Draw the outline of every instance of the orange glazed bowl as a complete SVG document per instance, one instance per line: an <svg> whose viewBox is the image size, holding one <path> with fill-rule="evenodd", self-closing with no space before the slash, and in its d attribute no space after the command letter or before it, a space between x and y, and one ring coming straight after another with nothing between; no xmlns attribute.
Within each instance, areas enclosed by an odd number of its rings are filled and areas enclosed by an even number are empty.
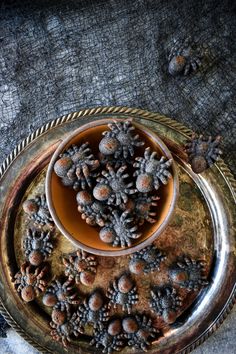
<svg viewBox="0 0 236 354"><path fill-rule="evenodd" d="M63 235L79 248L93 254L107 256L117 256L126 255L138 251L154 241L163 231L166 228L173 213L177 199L179 187L177 171L174 161L170 167L171 177L166 185L161 185L159 189L152 194L157 194L160 198L153 210L156 214L156 221L153 223L146 223L137 231L142 233L141 237L134 239L130 247L114 247L110 244L105 243L100 239L99 234L100 228L89 225L82 218L77 208L76 196L77 192L71 188L64 186L59 178L54 171L54 164L59 159L59 155L69 148L73 144L80 145L88 141L94 156L98 156L99 151L98 147L99 143L102 138L102 132L109 130L107 125L116 121L124 122L127 119L116 119L108 118L106 119L96 120L90 123L84 125L74 131L64 140L59 145L52 157L47 171L46 182L46 196L50 212L57 227ZM150 130L144 126L132 121L135 131L145 143L145 145L137 148L137 152L134 156L142 156L146 147L151 147L152 150L157 152L158 159L162 156L173 160L173 158L169 150L160 138Z"/></svg>

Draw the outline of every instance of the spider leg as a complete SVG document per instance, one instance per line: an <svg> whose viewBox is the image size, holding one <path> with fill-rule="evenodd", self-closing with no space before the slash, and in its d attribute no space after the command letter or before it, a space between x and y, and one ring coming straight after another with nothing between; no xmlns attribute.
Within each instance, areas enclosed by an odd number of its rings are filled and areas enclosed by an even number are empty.
<svg viewBox="0 0 236 354"><path fill-rule="evenodd" d="M159 189L160 185L160 184L158 180L159 179L154 179L154 187L157 191Z"/></svg>
<svg viewBox="0 0 236 354"><path fill-rule="evenodd" d="M211 159L214 161L215 161L219 160L221 156L218 155L217 152L215 152L211 155Z"/></svg>
<svg viewBox="0 0 236 354"><path fill-rule="evenodd" d="M147 160L149 160L151 156L151 149L149 146L147 149L146 147L144 154L144 158ZM144 162L145 160L144 161L143 157L141 161Z"/></svg>
<svg viewBox="0 0 236 354"><path fill-rule="evenodd" d="M129 336L128 339L129 339L128 342L128 346L132 346L135 345L135 342L133 338Z"/></svg>
<svg viewBox="0 0 236 354"><path fill-rule="evenodd" d="M170 51L168 58L168 61L170 61L174 56L179 55L178 50L176 46L176 41L175 40L173 44L174 44Z"/></svg>
<svg viewBox="0 0 236 354"><path fill-rule="evenodd" d="M114 290L110 288L108 288L106 294L106 296L110 298L110 295L111 297L114 293Z"/></svg>
<svg viewBox="0 0 236 354"><path fill-rule="evenodd" d="M151 159L149 160L155 160L156 155L157 157L157 152L155 151L151 153L149 158Z"/></svg>
<svg viewBox="0 0 236 354"><path fill-rule="evenodd" d="M185 264L181 262L178 262L176 263L178 267L185 270L186 269L186 265Z"/></svg>
<svg viewBox="0 0 236 354"><path fill-rule="evenodd" d="M129 145L127 148L131 157L132 156L134 155L134 149L132 145ZM135 139L134 140L135 142Z"/></svg>
<svg viewBox="0 0 236 354"><path fill-rule="evenodd" d="M191 266L191 265L196 263L196 262L191 260L190 258L186 256L185 258L184 256L184 260L187 265L187 266Z"/></svg>
<svg viewBox="0 0 236 354"><path fill-rule="evenodd" d="M194 60L191 61L191 66L193 71L196 71L198 67L196 61Z"/></svg>
<svg viewBox="0 0 236 354"><path fill-rule="evenodd" d="M133 294L131 298L132 303L135 304L136 304L139 298L138 294Z"/></svg>
<svg viewBox="0 0 236 354"><path fill-rule="evenodd" d="M113 246L114 247L118 246L120 243L120 239L117 235L116 237L112 244Z"/></svg>
<svg viewBox="0 0 236 354"><path fill-rule="evenodd" d="M141 237L142 234L140 233L137 234L129 233L128 237L132 239L139 239L137 238ZM130 245L131 244L131 240L129 240Z"/></svg>
<svg viewBox="0 0 236 354"><path fill-rule="evenodd" d="M115 193L111 193L111 194L107 202L110 206L111 203L112 205L115 199Z"/></svg>
<svg viewBox="0 0 236 354"><path fill-rule="evenodd" d="M46 255L51 253L53 249L53 246L48 247L50 246L46 247L44 251L44 252Z"/></svg>
<svg viewBox="0 0 236 354"><path fill-rule="evenodd" d="M184 70L184 76L188 75L188 74L190 71L190 63L187 63Z"/></svg>
<svg viewBox="0 0 236 354"><path fill-rule="evenodd" d="M121 202L121 192L119 195L117 192L116 197L116 205L120 205L122 201ZM128 201L126 199L129 199L125 196L127 198L123 198L126 200L122 200L125 202Z"/></svg>
<svg viewBox="0 0 236 354"><path fill-rule="evenodd" d="M113 288L114 288L114 290L112 289L113 293L114 291L115 290L116 292L120 291L118 289L118 281L116 280L114 280L112 284Z"/></svg>
<svg viewBox="0 0 236 354"><path fill-rule="evenodd" d="M128 156L128 147L126 146L122 146L123 157L126 159Z"/></svg>
<svg viewBox="0 0 236 354"><path fill-rule="evenodd" d="M47 286L47 281L40 279L38 280L37 281L37 282L45 287Z"/></svg>
<svg viewBox="0 0 236 354"><path fill-rule="evenodd" d="M130 240L130 238L129 240L128 238L124 240L123 244L124 245L120 247L125 247L127 243L127 245L129 248L132 244Z"/></svg>
<svg viewBox="0 0 236 354"><path fill-rule="evenodd" d="M128 303L126 304L122 307L123 310L127 309L128 314L130 314L132 310L132 305L131 305Z"/></svg>
<svg viewBox="0 0 236 354"><path fill-rule="evenodd" d="M147 346L149 345L149 341L148 343L145 339L142 340L144 341L140 343L140 347L143 351L147 352L148 350Z"/></svg>
<svg viewBox="0 0 236 354"><path fill-rule="evenodd" d="M103 227L105 225L104 220L100 217L102 216L97 216L96 219L96 223L101 227Z"/></svg>
<svg viewBox="0 0 236 354"><path fill-rule="evenodd" d="M196 57L195 60L199 68L202 64L202 63L199 57Z"/></svg>
<svg viewBox="0 0 236 354"><path fill-rule="evenodd" d="M147 222L148 221L150 223L155 223L156 221L157 220L149 216L148 216L145 218ZM151 213L148 215L155 216L156 216L156 213Z"/></svg>
<svg viewBox="0 0 236 354"><path fill-rule="evenodd" d="M213 147L213 153L217 155L219 154L220 155L224 154L223 153L221 149L215 147L214 149Z"/></svg>

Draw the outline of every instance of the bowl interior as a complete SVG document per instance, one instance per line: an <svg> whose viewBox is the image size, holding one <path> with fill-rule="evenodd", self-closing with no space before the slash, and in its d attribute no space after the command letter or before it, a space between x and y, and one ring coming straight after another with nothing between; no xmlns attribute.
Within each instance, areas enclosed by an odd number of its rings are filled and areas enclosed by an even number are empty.
<svg viewBox="0 0 236 354"><path fill-rule="evenodd" d="M104 251L116 251L124 248L119 247L114 247L101 241L99 237L99 232L100 228L90 226L81 218L81 214L77 211L76 195L75 191L62 185L60 178L56 175L51 165L50 174L47 184L49 203L50 208L56 224L63 233L79 243L94 250L97 254L97 250ZM160 228L166 218L170 208L173 203L175 182L171 177L167 185L162 185L156 193L160 198L157 207L153 208L157 215L157 221L153 224L147 223L139 229L143 236L134 242L132 247L144 242ZM107 124L103 124L97 126L91 127L72 137L63 148L60 153L70 147L73 144L81 144L88 141L95 156L99 153L98 146L102 136L102 132L108 130ZM138 133L145 143L145 145L137 150L136 156L142 156L145 148L149 146L160 155L159 156L163 155L170 159L172 157L157 144L157 137L149 131L143 130L138 126L134 124ZM130 168L128 172L133 173ZM56 155L60 152L57 150ZM173 175L173 167L172 172Z"/></svg>

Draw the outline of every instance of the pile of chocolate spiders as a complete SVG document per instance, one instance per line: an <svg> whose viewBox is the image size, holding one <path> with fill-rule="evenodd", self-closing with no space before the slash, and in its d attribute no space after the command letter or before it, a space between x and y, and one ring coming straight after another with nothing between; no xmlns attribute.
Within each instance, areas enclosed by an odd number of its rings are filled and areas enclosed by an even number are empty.
<svg viewBox="0 0 236 354"><path fill-rule="evenodd" d="M79 146L73 145L61 154L54 166L54 171L61 179L63 185L72 187L78 192L76 196L79 211L86 222L91 225L97 225L101 227L99 234L102 241L113 246L128 247L132 246L132 240L140 238L141 234L139 227L146 222L152 223L156 221L156 213L153 209L157 204L159 197L155 194L162 184L166 184L171 176L170 167L172 163L171 159L167 160L164 156L158 157L157 151L152 151L150 147L146 148L143 156L137 156L137 148L143 146L144 142L140 140L139 135L135 133L135 128L129 119L125 121L115 121L108 125L111 131L105 131L99 145L99 155L97 159L92 152L88 142Z"/></svg>
<svg viewBox="0 0 236 354"><path fill-rule="evenodd" d="M93 327L92 338L89 345L95 346L104 353L110 354L114 351L119 351L127 345L139 350L148 351L152 342L162 336L162 332L156 325L153 317L146 313L137 312L134 308L139 302L139 287L132 273L137 275L160 271L160 265L167 257L153 244L129 256L129 269L123 272L108 285L104 292L101 288L96 288L85 294L81 293L80 285L91 286L95 279L97 271L98 261L96 257L81 250L63 256L62 260L64 267L64 275L50 279L50 258L56 242L54 225L49 212L44 194L23 202L23 208L29 219L29 226L23 238L23 246L26 262L22 264L20 270L13 278L16 289L25 303L37 299L42 301L44 305L51 309L51 335L54 340L60 342L66 347L76 336L83 340L83 334L88 334L89 328ZM202 286L207 285L206 270L205 263L200 260L196 261L184 255L181 260L174 263L168 268L168 275L170 282L163 287L151 286L147 294L150 308L156 317L157 315L167 325L174 323L182 310L184 299L178 288L185 288L187 293L192 293L199 290ZM122 314L113 312L118 308L122 309Z"/></svg>
<svg viewBox="0 0 236 354"><path fill-rule="evenodd" d="M62 258L64 266L64 275L50 280L50 263L47 262L51 255L56 242L54 223L49 212L45 196L41 195L23 202L23 208L29 219L28 227L23 238L23 247L26 261L21 265L20 269L13 277L15 287L24 301L29 302L41 297L44 305L52 309L50 326L53 339L61 342L65 347L74 338L87 332L87 325L92 325L93 329L91 344L99 348L105 353L121 350L126 345L142 350L147 351L153 340L158 339L162 334L149 314L132 311L139 300L139 287L131 273L138 275L158 271L161 263L167 258L155 245L151 245L129 257L129 270L121 274L109 284L105 292L97 288L83 296L78 285L91 286L95 280L98 262L96 257L79 250ZM191 293L199 290L202 286L207 285L205 262L198 260L194 260L183 254L183 258L168 267L168 273L169 283L161 287L151 287L147 294L150 308L155 315L168 325L174 323L182 310L184 300L178 288L182 288ZM201 172L213 164L221 154L219 143L219 136L215 139L194 136L186 145L186 150L189 155L189 161L195 172ZM91 169L87 176L85 167L80 183L73 176L73 168L67 177L62 177L64 183L73 186L79 183L82 190L78 192L77 199L81 192L88 192L82 186L87 187L89 179L98 167ZM144 169L136 177L136 193L141 193L147 197L148 189L151 180L155 190L154 177L145 180L150 170ZM100 149L111 149L117 139L108 132L100 144ZM109 183L105 183L102 174L92 190L101 185L108 187L111 199L112 191ZM116 157L114 151L112 156L103 154L106 166L111 166L107 161ZM102 224L90 213L86 222ZM111 311L119 306L125 313L121 316ZM119 170L119 163L124 157L124 152L121 157L117 156L117 164L112 168ZM144 183L139 185L138 180L139 175L144 175ZM115 195L108 207L117 205ZM136 160L137 167L141 169L140 160ZM99 226L105 227L107 220L102 219L104 224ZM139 218L139 224L143 223L145 219ZM131 124L127 121L126 125L131 129ZM126 202L122 198L121 205ZM138 138L133 139L139 143ZM150 151L146 150L149 157ZM84 206L79 204L79 209ZM90 198L94 198L90 192ZM94 176L95 180L100 177ZM147 190L141 189L140 185Z"/></svg>

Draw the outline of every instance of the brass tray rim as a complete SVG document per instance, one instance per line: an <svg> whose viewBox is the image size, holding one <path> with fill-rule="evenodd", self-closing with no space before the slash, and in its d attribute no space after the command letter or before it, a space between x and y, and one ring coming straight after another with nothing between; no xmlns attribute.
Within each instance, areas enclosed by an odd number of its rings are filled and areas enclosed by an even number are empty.
<svg viewBox="0 0 236 354"><path fill-rule="evenodd" d="M6 158L0 167L0 181L8 170L15 159L33 142L48 131L56 127L85 116L96 116L102 114L119 114L139 116L141 118L145 118L162 124L185 135L186 137L190 137L193 131L180 123L172 119L158 113L153 113L142 109L118 106L106 106L104 107L96 107L88 109L84 109L77 112L73 112L55 119L45 124L32 133L18 144L18 145ZM236 301L236 282L230 295L221 312L218 316L204 332L193 342L189 344L179 353L184 354L189 353L204 342L206 340L218 329L232 309ZM17 323L6 309L0 297L0 312L13 329L25 339L31 345L42 353L51 353L34 340L31 339L28 335ZM233 175L223 160L220 160L216 166L227 184L235 201L236 201L236 181Z"/></svg>

